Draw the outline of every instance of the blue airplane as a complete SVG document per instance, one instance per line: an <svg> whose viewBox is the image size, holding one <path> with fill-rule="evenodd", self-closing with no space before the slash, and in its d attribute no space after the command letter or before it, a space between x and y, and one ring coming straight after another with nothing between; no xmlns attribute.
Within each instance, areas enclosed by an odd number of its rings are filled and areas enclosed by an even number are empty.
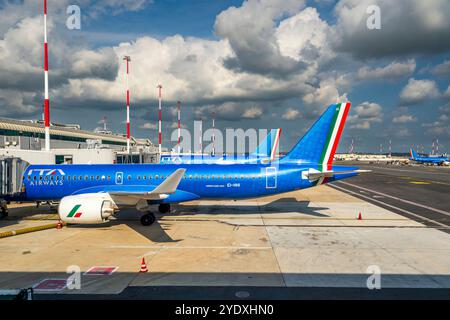
<svg viewBox="0 0 450 320"><path fill-rule="evenodd" d="M448 164L449 162L450 161L448 157L425 157L418 155L411 147L410 152L410 160L422 164L439 165Z"/></svg>
<svg viewBox="0 0 450 320"><path fill-rule="evenodd" d="M281 133L281 128L276 129L272 129L266 137L257 147L254 152L247 156L229 155L218 156L201 154L164 154L160 156L160 164L212 164L212 163L219 164L251 163L268 162L275 160L277 155L277 150Z"/></svg>
<svg viewBox="0 0 450 320"><path fill-rule="evenodd" d="M333 166L332 163L351 103L332 104L284 158L267 163L233 164L227 165L211 164L140 164L90 165L30 165L25 171L23 179L23 194L16 200L25 201L59 201L58 213L62 221L72 224L91 224L104 223L122 207L134 207L138 210L147 213L142 215L141 220L142 225L151 225L156 220L154 215L150 210L150 205L159 205L159 212L164 213L170 212L170 204L201 199L235 199L252 198L283 193L308 188L354 176L361 172L354 167Z"/></svg>

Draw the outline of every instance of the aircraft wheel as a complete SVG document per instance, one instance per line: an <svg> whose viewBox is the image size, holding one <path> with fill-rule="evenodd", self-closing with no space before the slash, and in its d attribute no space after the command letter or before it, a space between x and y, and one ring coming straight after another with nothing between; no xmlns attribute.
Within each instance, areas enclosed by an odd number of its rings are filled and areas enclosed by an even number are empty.
<svg viewBox="0 0 450 320"><path fill-rule="evenodd" d="M159 208L159 212L163 214L170 212L170 204L164 203L162 204L160 204L158 210Z"/></svg>
<svg viewBox="0 0 450 320"><path fill-rule="evenodd" d="M3 218L7 217L8 215L8 211L6 207L1 207L0 214L0 219Z"/></svg>
<svg viewBox="0 0 450 320"><path fill-rule="evenodd" d="M156 218L154 214L150 212L150 213L143 215L140 220L142 225L145 226L149 226L153 224L156 220Z"/></svg>

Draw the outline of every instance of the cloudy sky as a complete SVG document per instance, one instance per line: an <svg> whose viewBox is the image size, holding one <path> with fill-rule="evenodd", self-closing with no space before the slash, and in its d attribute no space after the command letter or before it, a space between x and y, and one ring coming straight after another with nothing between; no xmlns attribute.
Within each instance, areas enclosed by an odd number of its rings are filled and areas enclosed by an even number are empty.
<svg viewBox="0 0 450 320"><path fill-rule="evenodd" d="M356 151L378 151L382 143L385 149L390 138L394 151L406 151L412 145L423 145L426 152L430 150L433 139L439 139L440 150L450 152L450 8L449 0L250 0L246 1L204 0L97 0L49 0L50 101L52 122L80 123L83 129L92 130L100 126L99 121L106 115L111 130L124 133L125 101L124 55L131 56L131 89L132 135L156 140L157 98L157 83L163 84L165 146L170 145L169 138L176 115L174 107L177 100L182 100L182 121L187 128L192 128L194 120L204 119L203 129L210 127L211 113L216 112L218 128L283 128L281 150L287 150L301 136L328 104L348 100L353 104L339 150L347 151L353 138ZM0 116L19 119L41 118L43 97L43 33L42 0L0 0ZM68 5L78 5L81 10L81 30L69 30L66 25ZM381 29L368 29L369 5L378 5L381 10Z"/></svg>

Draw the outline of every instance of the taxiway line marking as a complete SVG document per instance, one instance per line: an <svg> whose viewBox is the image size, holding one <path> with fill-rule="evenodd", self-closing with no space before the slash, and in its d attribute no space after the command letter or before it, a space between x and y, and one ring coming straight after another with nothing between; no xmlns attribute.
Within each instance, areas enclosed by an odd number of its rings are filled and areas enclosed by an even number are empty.
<svg viewBox="0 0 450 320"><path fill-rule="evenodd" d="M404 209L388 204L370 197L361 194L344 188L338 186L334 184L333 187L334 187L342 191L364 198L383 205L397 210L416 217L423 220L436 224L440 226L445 227L447 228L448 226L444 224L428 218L416 214Z"/></svg>
<svg viewBox="0 0 450 320"><path fill-rule="evenodd" d="M118 245L114 246L110 246L109 248L120 249L175 249L238 249L259 250L263 250L272 249L272 247L253 247L231 246L164 246L144 245Z"/></svg>
<svg viewBox="0 0 450 320"><path fill-rule="evenodd" d="M347 185L364 190L365 191L373 193L380 195L409 204L429 210L445 215L450 216L450 213L443 210L438 209L428 206L411 201L400 198L383 193L366 188L360 186L345 182L341 181L339 181L340 184L344 184Z"/></svg>
<svg viewBox="0 0 450 320"><path fill-rule="evenodd" d="M260 220L260 218L247 217L241 218L237 217L235 218L231 217L217 218L191 218L187 217L183 218L166 218L161 219L158 221L166 221L164 222L173 221L208 221L219 222L229 220ZM326 221L334 220L338 221L345 220L354 220L354 217L347 218L343 217L336 217L328 216L312 218L308 217L296 217L290 216L292 217L264 217L264 219L269 220L318 220L316 221L323 220L328 220ZM399 221L408 220L405 218L371 218L365 220L382 221ZM300 212L296 212L296 214L304 214ZM136 221L139 219L129 220L132 221ZM266 215L270 215L273 213L267 213ZM281 211L279 214L283 214ZM124 221L122 218L120 221Z"/></svg>
<svg viewBox="0 0 450 320"><path fill-rule="evenodd" d="M397 177L401 179L412 180L421 180L426 181L432 183L444 185L450 185L450 184L445 182L433 180L425 178L417 177L416 177L394 176L392 177ZM374 174L384 175L388 175L387 173L380 171L375 170L380 168L372 167L366 167L370 169L371 169ZM400 170L396 169L382 168L384 169L394 171L401 171L412 172L416 173L418 171L406 170ZM443 175L442 174L442 172L427 172L427 173ZM443 172L445 174L447 172Z"/></svg>
<svg viewBox="0 0 450 320"><path fill-rule="evenodd" d="M397 169L391 168L387 168L383 167L382 170L386 170L401 172L411 172L416 173L419 171L411 170ZM447 173L444 171L448 169L443 169L442 172L438 172L435 170L432 171L428 170L427 169L426 173L434 174L438 174ZM368 166L366 167L370 167L372 169L380 169L380 167ZM382 173L382 171L381 172L378 173Z"/></svg>
<svg viewBox="0 0 450 320"><path fill-rule="evenodd" d="M431 184L432 183L444 185L450 185L449 183L445 183L445 182L427 179L423 179L419 177L413 177L397 176L393 176L401 179L410 180L422 180L430 183ZM370 168L374 174L384 175L388 175L387 174L381 171L376 171L377 167L368 167L366 168ZM403 171L412 172L416 172L418 171L406 170L400 170L396 169L382 168L384 169L394 171ZM426 172L429 173L434 174L438 174L442 175L442 173L438 172Z"/></svg>

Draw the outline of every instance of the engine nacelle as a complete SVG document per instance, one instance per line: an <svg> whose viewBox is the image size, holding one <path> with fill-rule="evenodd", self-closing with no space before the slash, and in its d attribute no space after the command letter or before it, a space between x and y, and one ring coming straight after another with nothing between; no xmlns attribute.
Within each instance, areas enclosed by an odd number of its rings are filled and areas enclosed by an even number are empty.
<svg viewBox="0 0 450 320"><path fill-rule="evenodd" d="M117 207L111 198L108 194L93 193L87 194L68 196L61 199L58 209L58 212L61 220L67 223L78 224L98 224L106 222L116 211Z"/></svg>

